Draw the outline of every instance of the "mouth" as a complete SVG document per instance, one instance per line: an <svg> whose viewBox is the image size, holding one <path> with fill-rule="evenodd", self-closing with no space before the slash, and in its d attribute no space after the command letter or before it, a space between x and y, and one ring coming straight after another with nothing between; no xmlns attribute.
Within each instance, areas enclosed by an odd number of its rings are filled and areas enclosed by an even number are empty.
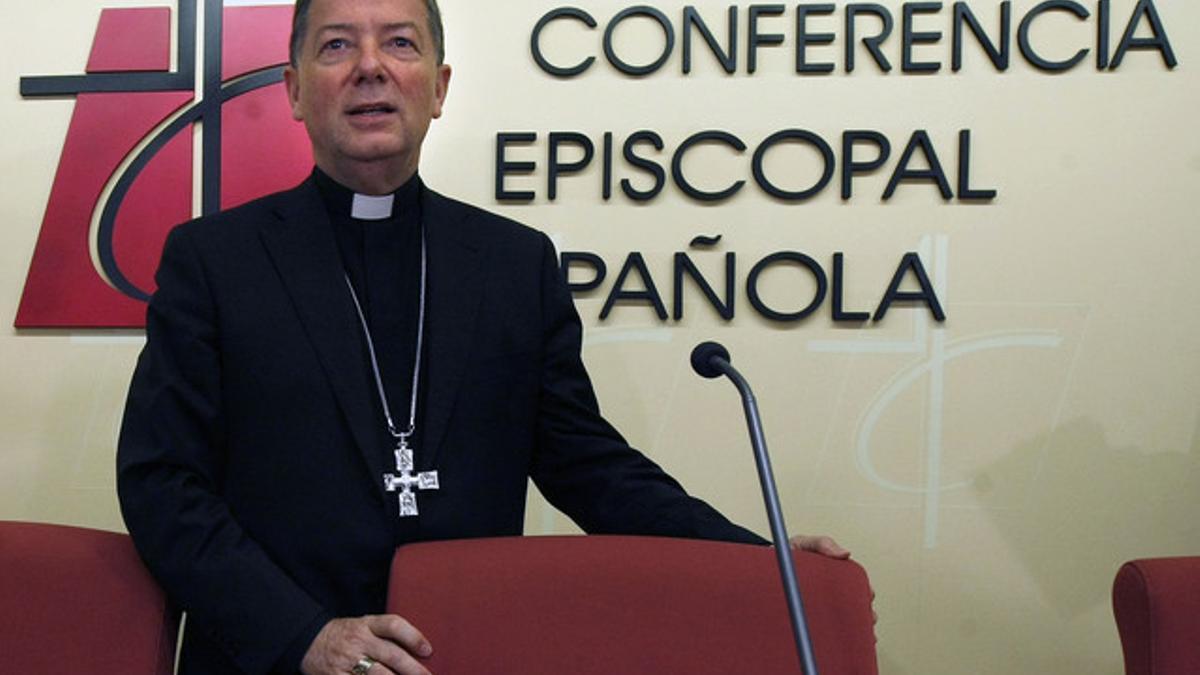
<svg viewBox="0 0 1200 675"><path fill-rule="evenodd" d="M397 111L396 107L387 103L368 103L349 108L346 113L353 117L366 117L379 116L391 114Z"/></svg>

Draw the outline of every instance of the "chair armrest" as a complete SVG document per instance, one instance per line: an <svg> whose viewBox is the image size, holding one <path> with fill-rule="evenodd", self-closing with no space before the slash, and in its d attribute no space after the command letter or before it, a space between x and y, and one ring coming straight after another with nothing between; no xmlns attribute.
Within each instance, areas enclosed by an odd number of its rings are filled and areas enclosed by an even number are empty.
<svg viewBox="0 0 1200 675"><path fill-rule="evenodd" d="M1123 648L1127 675L1182 675L1200 672L1200 557L1185 557L1145 559L1127 562L1118 570L1113 587L1113 609Z"/></svg>
<svg viewBox="0 0 1200 675"><path fill-rule="evenodd" d="M421 628L435 648L428 665L433 672L486 672L490 675L582 675L688 673L801 673L774 551L766 546L652 537L610 536L518 537L420 543L400 547L394 559L387 607ZM856 563L797 551L794 556L819 671L833 675L877 675L870 588L865 571Z"/></svg>

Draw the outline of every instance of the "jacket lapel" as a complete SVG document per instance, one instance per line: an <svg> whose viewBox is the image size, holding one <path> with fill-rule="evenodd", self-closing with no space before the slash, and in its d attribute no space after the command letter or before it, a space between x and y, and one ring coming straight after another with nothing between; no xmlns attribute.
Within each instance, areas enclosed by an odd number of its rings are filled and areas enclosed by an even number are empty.
<svg viewBox="0 0 1200 675"><path fill-rule="evenodd" d="M417 451L417 463L422 466L435 466L459 389L466 371L472 342L477 336L475 326L478 311L484 292L486 254L466 238L465 231L472 225L465 210L425 187L422 194L422 215L426 230L429 280L428 301L427 355L429 376L426 386L423 442L428 452Z"/></svg>
<svg viewBox="0 0 1200 675"><path fill-rule="evenodd" d="M381 476L392 467L385 467L378 445L378 430L381 425L363 364L366 358L359 329L360 324L344 280L344 273L326 209L313 182L310 178L284 197L276 210L278 221L262 229L261 236L311 341L360 452L369 467L376 489L383 493Z"/></svg>

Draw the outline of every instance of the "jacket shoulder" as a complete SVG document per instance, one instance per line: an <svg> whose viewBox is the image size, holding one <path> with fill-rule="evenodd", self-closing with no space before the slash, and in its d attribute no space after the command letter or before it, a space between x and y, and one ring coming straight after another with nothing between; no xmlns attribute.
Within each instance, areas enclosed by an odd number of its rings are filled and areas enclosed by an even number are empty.
<svg viewBox="0 0 1200 675"><path fill-rule="evenodd" d="M544 232L510 218L471 204L449 197L427 188L425 202L428 210L424 217L433 227L446 227L453 230L454 234L474 245L490 248L497 246L527 246L541 248L548 244L548 238Z"/></svg>
<svg viewBox="0 0 1200 675"><path fill-rule="evenodd" d="M266 195L216 213L203 216L187 221L173 228L171 235L214 241L237 239L256 232L261 226L279 222L290 205L301 203L310 197L307 192L314 189L310 179L293 188Z"/></svg>

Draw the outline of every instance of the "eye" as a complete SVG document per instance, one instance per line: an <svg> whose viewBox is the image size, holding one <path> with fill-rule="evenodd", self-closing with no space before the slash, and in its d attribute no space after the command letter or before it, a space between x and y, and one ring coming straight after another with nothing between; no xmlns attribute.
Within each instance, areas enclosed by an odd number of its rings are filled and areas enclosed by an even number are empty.
<svg viewBox="0 0 1200 675"><path fill-rule="evenodd" d="M349 46L349 42L343 38L334 38L327 41L322 45L321 50L322 52L333 51L339 51L344 49Z"/></svg>
<svg viewBox="0 0 1200 675"><path fill-rule="evenodd" d="M401 36L395 36L390 39L389 42L394 48L407 50L410 49L415 49L415 45L411 39Z"/></svg>

